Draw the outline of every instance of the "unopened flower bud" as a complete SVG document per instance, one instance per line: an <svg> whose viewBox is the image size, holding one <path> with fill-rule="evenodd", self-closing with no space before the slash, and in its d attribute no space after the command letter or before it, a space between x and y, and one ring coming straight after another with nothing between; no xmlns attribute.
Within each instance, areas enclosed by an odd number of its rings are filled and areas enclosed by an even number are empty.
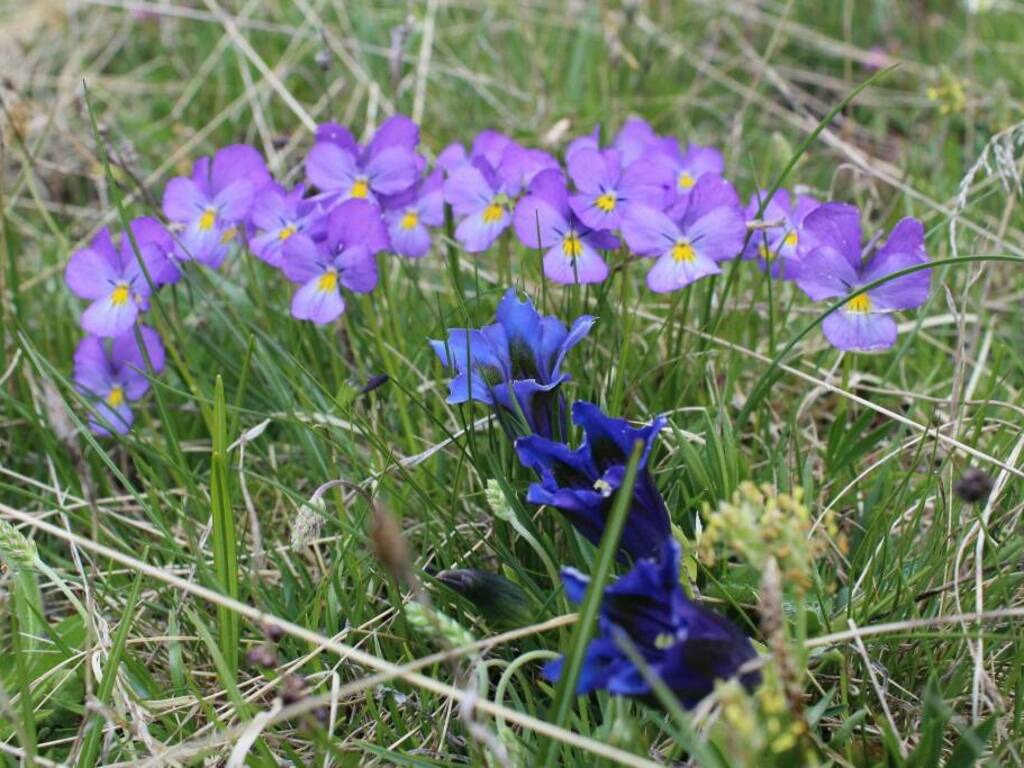
<svg viewBox="0 0 1024 768"><path fill-rule="evenodd" d="M514 628L528 625L535 620L536 615L530 600L524 590L513 582L497 574L475 569L450 569L438 573L436 578L443 584L473 603L487 622L498 628Z"/></svg>

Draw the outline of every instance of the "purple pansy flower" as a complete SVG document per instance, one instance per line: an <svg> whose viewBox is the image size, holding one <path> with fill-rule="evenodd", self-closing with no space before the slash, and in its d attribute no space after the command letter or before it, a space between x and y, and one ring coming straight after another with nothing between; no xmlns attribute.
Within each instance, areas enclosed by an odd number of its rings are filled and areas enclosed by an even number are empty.
<svg viewBox="0 0 1024 768"><path fill-rule="evenodd" d="M614 492L621 486L634 445L639 439L644 445L627 520L619 544L620 553L635 559L656 555L664 541L671 536L671 525L665 504L647 467L649 454L657 435L666 423L660 416L651 424L638 429L624 420L608 417L594 404L578 401L572 405L573 421L583 429L585 437L579 448L571 450L565 443L534 435L517 440L515 446L521 463L539 474L540 482L530 485L526 500L532 504L552 506L562 512L584 537L595 545L599 545L613 502Z"/></svg>
<svg viewBox="0 0 1024 768"><path fill-rule="evenodd" d="M559 170L546 170L537 175L531 184L527 195L516 206L514 219L516 233L523 244L530 248L547 249L543 259L545 276L556 282L566 284L598 283L605 280L610 270L598 251L618 248L618 239L609 232L594 230L584 225L572 211L563 175Z"/></svg>
<svg viewBox="0 0 1024 768"><path fill-rule="evenodd" d="M388 237L378 207L365 200L348 200L332 209L327 218L325 239L319 243L307 238L289 238L285 243L282 269L289 280L302 285L293 296L291 311L293 317L322 325L331 322L344 312L345 304L341 294L341 286L352 292L371 292L377 284L376 254L388 247Z"/></svg>
<svg viewBox="0 0 1024 768"><path fill-rule="evenodd" d="M567 159L568 170L576 188L576 193L570 196L569 200L572 210L584 225L592 229L611 230L619 227L623 211L630 206L641 204L656 207L660 206L663 200L663 191L660 185L660 174L653 172L649 164L636 161L623 169L620 153L613 149L601 151L579 146Z"/></svg>
<svg viewBox="0 0 1024 768"><path fill-rule="evenodd" d="M66 266L65 279L73 294L93 301L81 317L81 325L88 333L102 337L120 336L134 325L140 312L147 309L151 288L175 280L179 274L169 255L173 249L173 239L158 221L150 217L134 219L129 225L139 251L138 257L127 234L122 234L119 248L115 247L108 230L103 228L87 247L74 253Z"/></svg>
<svg viewBox="0 0 1024 768"><path fill-rule="evenodd" d="M456 168L443 183L443 198L451 205L454 215L460 219L455 232L456 238L469 253L486 251L508 226L511 220L510 208L512 195L491 165L482 156Z"/></svg>
<svg viewBox="0 0 1024 768"><path fill-rule="evenodd" d="M719 176L705 174L697 183L691 193L666 213L644 206L630 208L623 219L622 230L626 242L635 253L658 259L647 275L647 286L654 292L667 292L681 288L705 276L721 272L718 263L736 256L742 249L746 230L744 218L736 193L730 184Z"/></svg>
<svg viewBox="0 0 1024 768"><path fill-rule="evenodd" d="M321 197L331 205L350 199L361 199L376 202L379 196L399 194L414 184L422 170L425 161L414 151L419 139L418 127L408 117L396 115L383 122L365 149L360 147L346 128L332 123L324 124L318 128L316 142L306 158L306 170L308 178L322 193Z"/></svg>
<svg viewBox="0 0 1024 768"><path fill-rule="evenodd" d="M283 260L284 243L293 238L317 239L322 233L325 218L321 209L314 203L303 199L304 185L298 184L289 192L279 185L273 184L263 190L252 206L250 219L257 232L250 241L251 250L258 258L275 267L281 267Z"/></svg>
<svg viewBox="0 0 1024 768"><path fill-rule="evenodd" d="M95 434L106 435L112 431L121 434L126 433L134 420L129 403L140 399L150 387L146 373L146 361L138 344L134 329L130 329L112 340L90 335L82 339L74 354L74 380L78 389L92 401L95 412L89 419L90 428ZM154 329L141 325L139 329L154 375L163 369L165 353L161 338Z"/></svg>
<svg viewBox="0 0 1024 768"><path fill-rule="evenodd" d="M777 226L756 229L748 241L743 254L744 259L757 259L764 270L770 265L772 277L790 278L794 276L796 263L814 248L814 237L802 226L808 214L821 204L813 198L805 195L792 196L786 189L779 189L765 206L760 218L765 223L780 222ZM767 191L752 196L746 211L748 221L756 219Z"/></svg>
<svg viewBox="0 0 1024 768"><path fill-rule="evenodd" d="M721 176L724 169L724 159L720 151L714 148L690 144L684 152L675 136L658 139L641 161L647 165L647 172L652 175L658 173L665 192L664 208L672 207L692 191L701 177L707 174Z"/></svg>
<svg viewBox="0 0 1024 768"><path fill-rule="evenodd" d="M503 425L507 427L507 418L517 419L520 413L535 434L551 437L554 423L562 427L564 406L558 388L570 377L559 369L566 354L588 334L595 321L593 317L584 315L576 319L568 331L556 317L539 315L529 299L519 300L514 289L509 289L498 306L496 322L481 329L450 328L447 340L429 342L442 363L456 374L449 384L449 403L456 404L475 400L499 409Z"/></svg>
<svg viewBox="0 0 1024 768"><path fill-rule="evenodd" d="M194 260L216 269L228 254L241 226L247 219L254 199L272 180L260 153L248 145L238 144L220 149L212 159L205 157L195 162L191 178L179 177L172 179L164 189L163 212L169 220L182 226L175 257L181 260Z"/></svg>
<svg viewBox="0 0 1024 768"><path fill-rule="evenodd" d="M441 170L436 170L431 174L406 192L386 200L384 218L390 238L391 250L400 255L410 258L420 258L430 250L431 236L428 227L440 227L444 222L443 175Z"/></svg>
<svg viewBox="0 0 1024 768"><path fill-rule="evenodd" d="M862 232L857 207L842 203L830 202L820 206L806 217L803 227L816 239L817 245L796 268L795 280L800 288L814 301L839 298L862 286L891 274L928 261L924 245L924 230L921 222L913 218L904 218L895 225L886 241L867 261L863 260ZM931 270L922 270L892 280L852 298L841 308L824 319L823 330L826 337L837 349L869 351L890 348L897 339L897 327L891 313L919 307L928 298Z"/></svg>
<svg viewBox="0 0 1024 768"><path fill-rule="evenodd" d="M750 690L760 682L760 675L756 671L742 672L743 666L757 657L748 638L728 619L690 600L680 585L680 546L669 537L664 543L658 559L640 559L627 574L605 588L599 612L597 632L588 647L577 685L580 696L603 688L613 695L647 697L652 695L651 686L623 649L629 644L640 654L651 671L659 677L685 707L692 708L714 690L715 682L736 677ZM576 569L566 568L561 573L568 600L576 604L582 603L590 580ZM551 681L561 676L563 660L559 658L545 667L544 674Z"/></svg>

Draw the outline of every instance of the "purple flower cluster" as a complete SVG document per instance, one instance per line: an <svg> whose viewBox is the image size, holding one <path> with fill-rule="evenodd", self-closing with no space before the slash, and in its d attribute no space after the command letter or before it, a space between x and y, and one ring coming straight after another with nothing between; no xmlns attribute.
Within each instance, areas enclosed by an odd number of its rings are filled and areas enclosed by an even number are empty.
<svg viewBox="0 0 1024 768"><path fill-rule="evenodd" d="M444 224L447 204L455 221L454 237L468 253L486 251L510 229L526 248L542 251L544 276L560 284L597 284L610 277L609 253L622 250L623 267L631 256L652 261L645 280L653 292L671 292L721 271L721 263L737 257L756 261L773 277L792 281L814 301L839 299L892 274L926 262L923 227L916 219L903 219L880 248L864 247L857 208L838 202L824 203L780 189L767 201L763 191L753 194L745 208L724 173L724 158L718 150L659 135L643 119L629 118L606 148L601 146L599 128L568 143L563 164L548 152L526 147L500 132L487 130L478 134L469 149L454 143L439 153L433 171L419 150L419 127L408 118L397 114L384 122L364 146L343 125L321 124L305 161L306 181L287 188L274 180L258 150L244 144L230 145L196 161L189 176L174 178L165 187L161 206L166 223L147 217L136 219L116 247L107 229L70 258L66 278L73 293L92 302L80 318L89 336L112 339L133 332L155 289L178 280L186 261L217 269L234 251L247 249L296 285L291 302L291 316L318 324L332 323L346 310L344 292L369 293L377 286L378 253L389 252L415 260L432 249L432 230ZM855 295L824 320L823 331L830 342L841 350L878 350L893 346L897 335L893 312L917 308L928 296L930 271L921 269Z"/></svg>
<svg viewBox="0 0 1024 768"><path fill-rule="evenodd" d="M680 550L673 537L668 508L655 483L649 464L657 437L667 422L662 416L642 427L605 414L597 405L579 400L572 405L573 422L584 432L582 442L574 449L561 437L566 431L562 386L570 377L560 369L569 350L583 342L596 320L588 315L576 319L568 330L557 318L540 314L529 299L521 300L511 288L498 305L496 322L479 329L449 328L447 340L430 342L442 363L454 374L449 383L449 403L481 402L491 407L511 438L520 463L538 477L527 489L526 502L556 510L589 542L600 547L616 496L622 489L631 457L638 444L642 449L618 550L618 561L632 564L632 569L603 592L597 635L589 645L576 690L582 695L601 688L615 695L649 697L652 689L631 656L635 650L685 706L693 706L712 691L716 680L737 677L747 686L758 684L758 675L742 669L756 654L749 640L727 619L689 600L679 584ZM574 603L582 602L589 580L571 567L562 572L567 597ZM559 659L544 670L550 680L560 677L563 663ZM535 176L534 184L552 172L546 169Z"/></svg>
<svg viewBox="0 0 1024 768"><path fill-rule="evenodd" d="M570 141L564 156L564 169L549 153L528 149L494 130L480 133L468 153L462 145L452 144L439 155L438 168L444 173L443 194L457 220L456 238L467 252L485 252L511 225L520 243L542 252L544 276L560 284L602 283L611 274L606 255L624 244L631 255L654 261L645 278L649 288L657 293L676 291L706 276L721 273L721 264L737 257L756 261L775 278L791 280L813 300L842 298L870 282L927 261L921 224L909 218L898 223L885 246L864 264L859 230L857 209L841 203L825 203L781 188L768 200L766 191L757 191L744 207L733 185L724 176L724 158L716 148L691 144L684 148L675 137L658 135L645 121L631 117L605 149L600 146L600 129ZM824 320L825 337L840 350L886 349L895 343L893 312L919 307L927 297L930 275L927 269L893 279L852 299Z"/></svg>

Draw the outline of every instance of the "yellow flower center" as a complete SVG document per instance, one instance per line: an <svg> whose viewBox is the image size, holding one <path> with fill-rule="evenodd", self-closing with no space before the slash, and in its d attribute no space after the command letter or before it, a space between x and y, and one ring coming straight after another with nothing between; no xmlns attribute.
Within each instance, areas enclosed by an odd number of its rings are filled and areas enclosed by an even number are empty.
<svg viewBox="0 0 1024 768"><path fill-rule="evenodd" d="M767 262L771 262L775 257L775 253L771 251L763 242L758 245L758 254L763 261Z"/></svg>
<svg viewBox="0 0 1024 768"><path fill-rule="evenodd" d="M115 385L108 394L106 398L106 402L110 407L115 408L123 404L125 399L123 387Z"/></svg>
<svg viewBox="0 0 1024 768"><path fill-rule="evenodd" d="M294 225L289 224L280 230L278 236L279 240L283 242L290 238L297 231Z"/></svg>
<svg viewBox="0 0 1024 768"><path fill-rule="evenodd" d="M696 252L690 243L684 241L680 241L675 244L672 249L672 258L677 262L685 262L689 263L694 261L696 257Z"/></svg>
<svg viewBox="0 0 1024 768"><path fill-rule="evenodd" d="M220 240L221 244L227 244L237 235L238 231L237 227L231 227L226 230L223 233Z"/></svg>
<svg viewBox="0 0 1024 768"><path fill-rule="evenodd" d="M854 313L870 313L872 306L871 301L866 293L863 293L849 300L847 303L847 311Z"/></svg>
<svg viewBox="0 0 1024 768"><path fill-rule="evenodd" d="M798 243L798 236L796 231L791 231L784 237L783 244L788 247L795 247Z"/></svg>
<svg viewBox="0 0 1024 768"><path fill-rule="evenodd" d="M696 180L694 178L689 172L684 170L678 175L678 185L680 189L688 190L694 186Z"/></svg>
<svg viewBox="0 0 1024 768"><path fill-rule="evenodd" d="M614 210L616 206L617 200L616 196L612 193L604 193L594 200L597 208L606 213Z"/></svg>
<svg viewBox="0 0 1024 768"><path fill-rule="evenodd" d="M563 239L562 246L563 255L567 258L572 259L579 257L582 253L582 244L579 237L574 231L570 231Z"/></svg>
<svg viewBox="0 0 1024 768"><path fill-rule="evenodd" d="M502 206L499 202L493 201L483 210L483 219L484 223L491 224L497 222L502 218L504 211Z"/></svg>
<svg viewBox="0 0 1024 768"><path fill-rule="evenodd" d="M350 190L350 197L358 199L367 199L369 191L368 179L364 178L359 178L354 181Z"/></svg>
<svg viewBox="0 0 1024 768"><path fill-rule="evenodd" d="M206 208L201 215L198 224L199 231L204 232L211 230L214 226L216 222L216 209L212 208Z"/></svg>
<svg viewBox="0 0 1024 768"><path fill-rule="evenodd" d="M338 275L336 271L332 269L322 274L319 279L317 285L317 290L324 293L333 292L336 288L338 279Z"/></svg>
<svg viewBox="0 0 1024 768"><path fill-rule="evenodd" d="M128 302L130 295L130 289L128 283L118 283L115 287L110 297L111 304L116 307L122 306Z"/></svg>
<svg viewBox="0 0 1024 768"><path fill-rule="evenodd" d="M418 225L418 213L414 210L407 210L399 222L400 228L406 230L412 230Z"/></svg>

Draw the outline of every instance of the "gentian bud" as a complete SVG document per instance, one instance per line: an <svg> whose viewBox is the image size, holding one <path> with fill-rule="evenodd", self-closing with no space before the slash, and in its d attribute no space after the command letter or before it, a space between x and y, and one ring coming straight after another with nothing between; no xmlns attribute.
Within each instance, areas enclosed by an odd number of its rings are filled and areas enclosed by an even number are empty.
<svg viewBox="0 0 1024 768"><path fill-rule="evenodd" d="M472 603L488 623L500 628L515 628L529 625L535 621L536 614L528 596L521 587L500 575L476 569L451 569L437 573L437 580Z"/></svg>

